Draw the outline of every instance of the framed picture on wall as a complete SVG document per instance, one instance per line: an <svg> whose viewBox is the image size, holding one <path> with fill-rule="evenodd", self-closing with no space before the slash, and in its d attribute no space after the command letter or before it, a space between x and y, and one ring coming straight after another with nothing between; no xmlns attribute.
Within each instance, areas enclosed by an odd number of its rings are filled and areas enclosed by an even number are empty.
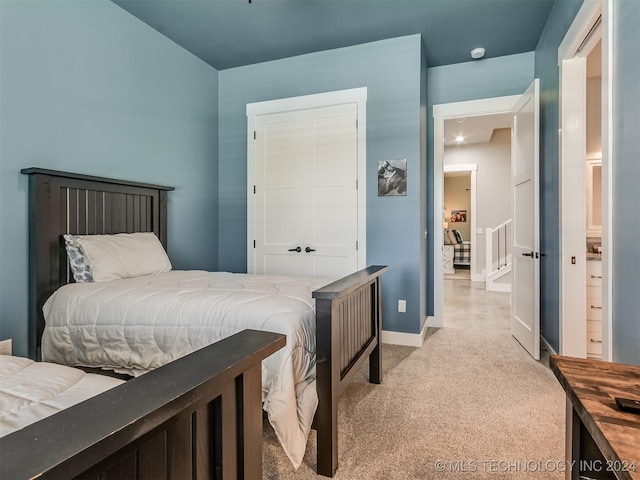
<svg viewBox="0 0 640 480"><path fill-rule="evenodd" d="M452 210L451 212L451 216L450 221L453 222L466 222L467 220L467 210Z"/></svg>
<svg viewBox="0 0 640 480"><path fill-rule="evenodd" d="M406 159L400 160L386 160L378 162L378 196L406 196Z"/></svg>

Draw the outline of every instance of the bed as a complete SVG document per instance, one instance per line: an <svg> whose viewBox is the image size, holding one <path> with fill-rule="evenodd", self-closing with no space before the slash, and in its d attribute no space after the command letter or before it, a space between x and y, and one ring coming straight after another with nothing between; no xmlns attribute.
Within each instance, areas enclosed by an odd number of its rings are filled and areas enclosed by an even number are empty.
<svg viewBox="0 0 640 480"><path fill-rule="evenodd" d="M285 346L285 336L273 333L246 330L165 365L148 374L125 382L100 375L87 374L75 368L30 361L15 357L0 356L0 400L3 406L0 416L0 478L92 478L113 479L136 478L141 480L163 478L262 478L261 436L262 428L261 399L261 361Z"/></svg>
<svg viewBox="0 0 640 480"><path fill-rule="evenodd" d="M464 265L471 266L471 242L463 240L462 236L459 230L455 229L447 229L444 233L445 243L454 245L454 252L453 265Z"/></svg>
<svg viewBox="0 0 640 480"><path fill-rule="evenodd" d="M153 232L165 249L167 242L167 193L173 188L34 168L22 170L30 178L30 356L37 359L42 353L41 342L45 323L41 309L54 292L74 290L64 248L62 234L78 234L87 235L144 232ZM317 338L302 340L315 346L315 385L317 393L317 408L314 415L306 415L305 422L309 423L312 417L314 427L317 431L317 472L326 476L333 476L338 466L337 433L337 405L339 396L365 361L369 359L369 374L371 383L381 383L380 337L381 323L381 275L388 267L371 266L321 288L316 285L307 285L306 325L309 326L309 312L315 311L310 330L315 329ZM300 446L294 451L285 449L295 466L301 459ZM249 276L243 275L241 283L251 282ZM284 332L291 341L294 335ZM188 353L189 347L177 355ZM208 272L199 272L195 275L203 275ZM219 272L210 275L226 275ZM209 285L211 280L202 280ZM238 276L232 282L238 283ZM150 370L158 365L150 365Z"/></svg>
<svg viewBox="0 0 640 480"><path fill-rule="evenodd" d="M470 242L464 242L463 244L454 244L454 265L471 265L471 246Z"/></svg>

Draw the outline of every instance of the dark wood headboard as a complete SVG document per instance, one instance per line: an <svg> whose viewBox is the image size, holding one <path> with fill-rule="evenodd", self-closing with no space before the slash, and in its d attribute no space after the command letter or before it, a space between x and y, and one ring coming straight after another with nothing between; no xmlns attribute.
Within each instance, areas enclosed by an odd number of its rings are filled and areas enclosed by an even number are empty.
<svg viewBox="0 0 640 480"><path fill-rule="evenodd" d="M49 296L61 286L73 281L68 264L62 234L108 234L142 232L155 232L166 250L167 246L167 192L175 188L37 168L26 168L20 172L29 176L29 357L40 360L40 347L44 324L42 308Z"/></svg>

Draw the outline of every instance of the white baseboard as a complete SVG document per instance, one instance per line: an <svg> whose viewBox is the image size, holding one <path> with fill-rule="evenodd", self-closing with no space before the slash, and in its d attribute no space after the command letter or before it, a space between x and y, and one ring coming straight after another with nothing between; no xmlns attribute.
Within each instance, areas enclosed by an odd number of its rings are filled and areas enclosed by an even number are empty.
<svg viewBox="0 0 640 480"><path fill-rule="evenodd" d="M443 323L442 314L439 321L436 320L436 317L432 316L427 316L425 324L425 327L429 327L440 328L444 327Z"/></svg>
<svg viewBox="0 0 640 480"><path fill-rule="evenodd" d="M491 287L487 290L489 291L498 292L511 293L511 284L507 284L493 283Z"/></svg>
<svg viewBox="0 0 640 480"><path fill-rule="evenodd" d="M472 272L470 276L470 280L473 282L485 282L486 278L485 271L485 269L484 269L479 273Z"/></svg>
<svg viewBox="0 0 640 480"><path fill-rule="evenodd" d="M382 343L389 344L407 346L421 348L425 340L428 327L426 321L421 333L415 334L400 332L382 330Z"/></svg>

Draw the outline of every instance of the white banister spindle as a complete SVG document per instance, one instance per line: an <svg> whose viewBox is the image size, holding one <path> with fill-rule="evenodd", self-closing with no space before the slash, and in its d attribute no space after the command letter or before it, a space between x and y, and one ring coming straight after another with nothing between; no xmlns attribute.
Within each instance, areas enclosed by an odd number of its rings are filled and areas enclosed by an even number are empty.
<svg viewBox="0 0 640 480"><path fill-rule="evenodd" d="M487 227L486 230L486 290L496 290L493 286L496 279L505 274L511 271L511 231L512 221L510 219L494 228ZM500 290L503 291L504 284Z"/></svg>

